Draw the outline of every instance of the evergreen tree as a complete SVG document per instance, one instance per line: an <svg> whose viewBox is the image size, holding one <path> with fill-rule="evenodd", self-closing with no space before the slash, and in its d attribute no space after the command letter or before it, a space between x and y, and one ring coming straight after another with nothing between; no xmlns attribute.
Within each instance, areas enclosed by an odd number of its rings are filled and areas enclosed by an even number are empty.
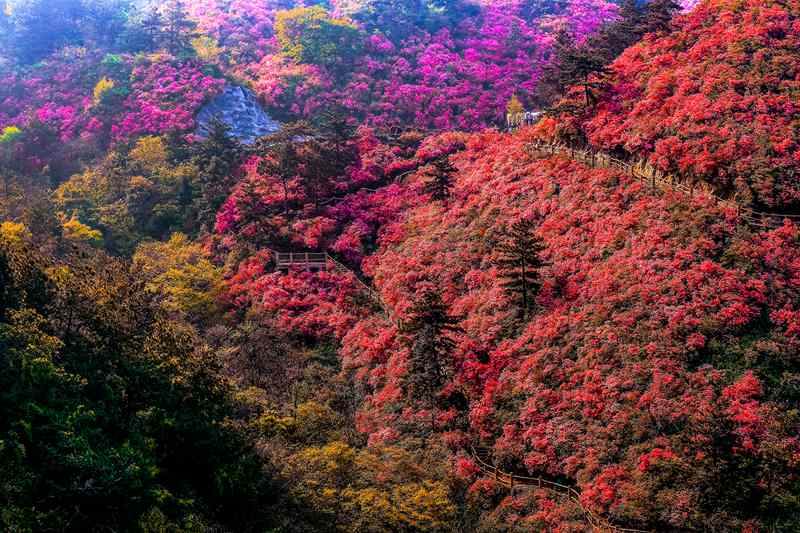
<svg viewBox="0 0 800 533"><path fill-rule="evenodd" d="M424 191L432 196L430 197L436 201L446 202L450 195L451 190L453 187L452 178L457 169L450 161L449 156L445 155L434 161L432 172L430 176L431 179L425 184Z"/></svg>
<svg viewBox="0 0 800 533"><path fill-rule="evenodd" d="M457 325L460 318L451 316L447 307L437 292L426 290L411 310L411 318L402 328L407 335L410 348L408 371L408 381L409 391L413 397L432 405L438 392L445 383L451 367L450 358L455 342L449 335L463 331Z"/></svg>
<svg viewBox="0 0 800 533"><path fill-rule="evenodd" d="M333 105L324 109L317 118L317 129L322 139L327 143L335 150L343 153L348 142L355 137L356 127L351 120L348 110L342 106Z"/></svg>
<svg viewBox="0 0 800 533"><path fill-rule="evenodd" d="M415 28L424 27L427 18L428 8L424 0L370 0L359 4L360 8L354 11L352 18L368 28L379 30L395 43L399 43L414 32Z"/></svg>
<svg viewBox="0 0 800 533"><path fill-rule="evenodd" d="M608 24L594 37L586 44L587 48L593 51L604 64L609 64L613 61L625 50L639 41L648 33L660 33L670 30L672 18L680 11L680 5L673 0L654 0L645 4L641 3L636 0L626 0L620 5L619 18L615 21Z"/></svg>
<svg viewBox="0 0 800 533"><path fill-rule="evenodd" d="M82 0L83 12L78 24L86 42L94 44L92 46L110 48L116 45L117 41L124 31L131 15L135 10L133 0Z"/></svg>
<svg viewBox="0 0 800 533"><path fill-rule="evenodd" d="M318 210L321 206L323 201L335 193L334 183L335 178L343 173L345 169L338 157L338 152L333 148L316 140L312 140L305 145L304 157L305 161L303 179L306 191Z"/></svg>
<svg viewBox="0 0 800 533"><path fill-rule="evenodd" d="M137 27L132 28L133 38L139 41L139 45L143 49L151 51L157 49L160 43L164 42L163 31L163 22L161 14L157 7L150 7L142 17Z"/></svg>
<svg viewBox="0 0 800 533"><path fill-rule="evenodd" d="M587 46L592 49L604 64L609 64L626 49L636 43L642 36L641 31L644 15L644 7L636 0L625 0L620 6L618 19L602 28L598 34L590 40Z"/></svg>
<svg viewBox="0 0 800 533"><path fill-rule="evenodd" d="M164 6L162 14L163 32L162 37L164 40L163 45L170 52L175 55L182 53L190 49L190 41L196 27L195 23L189 19L186 10L185 4L183 0L172 0Z"/></svg>
<svg viewBox="0 0 800 533"><path fill-rule="evenodd" d="M288 215L290 210L289 193L289 184L291 180L298 176L302 161L298 151L299 139L307 138L310 134L310 128L305 123L290 123L282 126L280 130L256 141L253 152L261 156L258 166L258 173L263 176L269 175L277 177L281 182L284 194L283 205L283 215Z"/></svg>
<svg viewBox="0 0 800 533"><path fill-rule="evenodd" d="M83 3L72 0L30 0L23 3L15 3L11 8L5 24L7 32L0 36L0 42L20 63L31 64L40 61L58 49L68 45L79 45L84 43L79 24L84 13Z"/></svg>
<svg viewBox="0 0 800 533"><path fill-rule="evenodd" d="M230 127L215 118L211 124L207 137L203 142L198 144L194 154L194 160L198 170L198 179L199 195L196 201L197 218L200 224L210 227L218 210L230 191L233 176L242 161L243 153L242 147L238 141L229 135Z"/></svg>
<svg viewBox="0 0 800 533"><path fill-rule="evenodd" d="M509 228L504 240L497 247L500 256L495 262L502 280L502 285L510 296L517 302L523 313L526 317L541 287L540 270L545 264L540 256L545 247L542 239L535 232L535 225L532 220L522 219Z"/></svg>
<svg viewBox="0 0 800 533"><path fill-rule="evenodd" d="M597 99L595 92L603 86L602 78L607 70L606 66L612 62L625 50L639 41L648 33L662 33L670 29L672 19L681 9L679 4L674 0L653 0L647 3L643 3L637 0L623 0L620 5L618 18L604 26L597 34L582 45L577 44L569 31L565 29L558 33L554 51L556 59L551 66L545 69L538 90L540 99L546 102L557 100L569 86L583 86L586 106L592 105Z"/></svg>
<svg viewBox="0 0 800 533"><path fill-rule="evenodd" d="M570 0L522 0L520 3L520 15L527 20L531 20L539 18L546 15L551 15L563 12L565 8L570 5Z"/></svg>
<svg viewBox="0 0 800 533"><path fill-rule="evenodd" d="M645 14L639 28L641 35L649 33L659 33L669 31L672 26L672 20L681 10L680 4L674 0L652 0L646 5Z"/></svg>
<svg viewBox="0 0 800 533"><path fill-rule="evenodd" d="M0 223L0 463L0 531L184 531L179 525L191 518L198 525L190 530L208 530L212 524L231 531L265 531L273 520L265 508L272 499L262 463L242 430L230 422L238 413L233 390L207 355L194 348L201 343L187 328L166 318L138 278L131 275L123 262L76 249L63 262L43 253L22 224ZM138 527L153 510L164 516L158 529Z"/></svg>
<svg viewBox="0 0 800 533"><path fill-rule="evenodd" d="M558 33L555 48L556 52L558 73L557 80L560 87L565 88L576 85L583 87L586 107L596 102L595 90L600 88L603 84L591 78L601 76L605 71L606 62L603 57L595 47L584 45L577 45L573 37L567 30Z"/></svg>

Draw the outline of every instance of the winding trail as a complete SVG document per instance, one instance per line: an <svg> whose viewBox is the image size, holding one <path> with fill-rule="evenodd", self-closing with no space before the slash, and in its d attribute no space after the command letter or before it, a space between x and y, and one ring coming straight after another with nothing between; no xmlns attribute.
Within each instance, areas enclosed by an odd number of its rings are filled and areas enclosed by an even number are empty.
<svg viewBox="0 0 800 533"><path fill-rule="evenodd" d="M763 212L747 207L736 201L722 198L715 194L708 184L690 182L677 176L665 173L645 161L629 162L614 157L607 153L584 148L575 148L567 145L538 142L526 145L525 150L530 156L546 158L556 155L563 156L590 167L618 170L640 181L653 190L680 192L691 196L699 192L711 196L719 205L735 210L741 222L754 229L774 229L782 226L787 219L800 224L800 215L794 215ZM588 523L594 531L621 533L650 533L646 530L616 526L596 512L586 507L581 500L581 494L576 488L542 477L518 475L501 470L492 459L492 449L485 447L471 447L470 454L480 473L513 492L521 487L538 488L569 498L580 507ZM399 323L378 292L349 268L325 253L279 253L275 252L277 268L321 269L352 275L366 296L380 308L388 321L399 327Z"/></svg>
<svg viewBox="0 0 800 533"><path fill-rule="evenodd" d="M354 271L325 252L277 252L272 250L277 270L323 270L352 276L358 286L367 298L379 307L387 320L393 324L399 327L399 323L392 311L383 300L379 292L358 276Z"/></svg>
<svg viewBox="0 0 800 533"><path fill-rule="evenodd" d="M584 506L580 498L581 494L577 489L542 477L523 476L502 471L494 463L491 458L491 449L484 447L472 447L470 450L472 458L482 474L493 479L498 484L510 490L513 496L514 488L525 487L532 487L544 489L567 497L577 503L583 512L587 521L595 531L629 533L650 533L646 530L625 528L614 525L597 513Z"/></svg>
<svg viewBox="0 0 800 533"><path fill-rule="evenodd" d="M524 148L528 154L534 156L549 157L555 155L561 155L593 168L602 168L619 170L651 187L653 190L676 191L692 196L697 193L704 193L714 198L719 205L735 210L742 222L755 229L775 229L781 227L787 219L800 225L800 215L771 213L759 211L745 206L734 200L725 199L715 194L707 183L695 183L672 174L665 173L643 160L632 162L620 160L604 152L583 148L575 148L564 144L530 143Z"/></svg>

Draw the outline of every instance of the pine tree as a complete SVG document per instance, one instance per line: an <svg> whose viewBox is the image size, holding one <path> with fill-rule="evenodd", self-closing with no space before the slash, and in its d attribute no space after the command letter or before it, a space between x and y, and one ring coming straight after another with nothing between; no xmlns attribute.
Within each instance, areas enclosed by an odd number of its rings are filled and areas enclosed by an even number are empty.
<svg viewBox="0 0 800 533"><path fill-rule="evenodd" d="M449 156L445 155L434 161L430 179L425 185L424 192L431 195L431 198L436 201L446 202L450 195L451 189L453 188L452 177L457 170L454 165L450 162Z"/></svg>
<svg viewBox="0 0 800 533"><path fill-rule="evenodd" d="M560 86L566 88L575 85L579 85L583 87L585 99L585 105L588 107L597 101L594 91L603 85L599 82L592 79L601 76L606 71L604 58L597 48L586 45L578 45L568 31L564 30L558 33L556 44L556 50L558 74L557 79Z"/></svg>
<svg viewBox="0 0 800 533"><path fill-rule="evenodd" d="M186 51L190 48L190 42L192 35L196 28L195 23L190 20L187 14L185 4L183 0L171 0L163 9L162 13L164 46L171 53L176 55Z"/></svg>
<svg viewBox="0 0 800 533"><path fill-rule="evenodd" d="M525 219L521 219L509 228L504 240L497 247L500 257L494 262L499 271L503 286L508 294L517 302L525 317L533 305L535 297L541 289L540 269L545 265L539 254L545 249L543 241L535 232L535 225L533 221Z"/></svg>
<svg viewBox="0 0 800 533"><path fill-rule="evenodd" d="M649 33L659 33L669 31L672 26L672 20L681 10L680 4L674 0L652 0L646 5L645 14L640 25L639 32L643 35Z"/></svg>
<svg viewBox="0 0 800 533"><path fill-rule="evenodd" d="M194 160L198 170L199 197L196 201L197 217L200 223L208 228L213 223L215 215L230 191L231 179L242 161L243 153L242 147L238 141L229 135L230 127L218 120L214 119L208 131L208 136L203 142L198 144L194 154Z"/></svg>
<svg viewBox="0 0 800 533"><path fill-rule="evenodd" d="M356 125L351 119L350 114L345 107L337 105L332 105L324 109L317 118L317 124L316 128L323 142L332 147L332 149L344 155L346 151L346 145L354 138L356 130ZM348 155L352 158L353 154Z"/></svg>
<svg viewBox="0 0 800 533"><path fill-rule="evenodd" d="M270 175L276 177L281 181L284 195L283 202L283 213L288 216L290 207L289 202L289 184L299 173L302 160L298 152L299 143L298 139L308 138L310 131L309 127L303 123L290 123L282 126L280 130L272 134L259 139L256 143L253 152L261 156L258 166L258 173L263 176Z"/></svg>
<svg viewBox="0 0 800 533"><path fill-rule="evenodd" d="M138 41L133 46L134 49L140 47L145 50L150 51L156 50L160 43L164 41L163 32L163 23L161 15L157 7L150 7L143 15L137 26L132 29L139 35L132 35L132 40Z"/></svg>
<svg viewBox="0 0 800 533"><path fill-rule="evenodd" d="M595 92L603 87L602 77L607 71L606 66L615 60L622 52L642 39L646 34L664 32L670 30L672 18L680 11L680 5L674 0L653 0L647 4L636 0L623 0L620 4L617 20L607 24L593 37L583 44L577 44L569 31L565 28L557 34L554 50L556 59L550 66L545 68L538 90L539 99L549 103L557 100L569 86L583 86L585 103L587 107L598 101Z"/></svg>
<svg viewBox="0 0 800 533"><path fill-rule="evenodd" d="M620 6L618 19L607 25L594 37L587 43L586 47L594 52L605 64L609 64L613 61L625 50L639 41L648 33L661 33L670 30L672 18L680 11L680 5L673 0L653 0L645 4L634 0L625 0Z"/></svg>
<svg viewBox="0 0 800 533"><path fill-rule="evenodd" d="M587 46L593 49L604 64L609 64L625 50L640 40L642 36L641 30L645 14L644 7L636 0L624 0L620 6L618 19L602 28L598 34L590 40Z"/></svg>
<svg viewBox="0 0 800 533"><path fill-rule="evenodd" d="M450 371L450 356L456 342L449 335L463 331L457 325L459 318L451 316L447 307L437 292L426 290L411 310L411 318L403 327L403 332L408 335L410 350L408 370L408 383L410 395L433 406L436 395L443 385Z"/></svg>

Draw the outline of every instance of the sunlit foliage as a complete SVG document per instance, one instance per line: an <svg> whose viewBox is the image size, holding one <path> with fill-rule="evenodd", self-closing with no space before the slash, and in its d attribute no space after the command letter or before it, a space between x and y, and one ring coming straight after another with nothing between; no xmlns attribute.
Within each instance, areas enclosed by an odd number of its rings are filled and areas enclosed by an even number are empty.
<svg viewBox="0 0 800 533"><path fill-rule="evenodd" d="M140 245L133 257L133 269L140 274L146 282L145 289L155 295L167 310L176 313L192 322L207 322L218 315L223 288L222 272L209 259L200 245L192 243L184 234L175 234L165 243L148 243Z"/></svg>
<svg viewBox="0 0 800 533"><path fill-rule="evenodd" d="M359 33L356 27L346 20L331 17L321 5L308 8L299 7L288 11L277 12L274 31L284 54L299 62L329 66L350 61L357 53Z"/></svg>
<svg viewBox="0 0 800 533"><path fill-rule="evenodd" d="M109 91L115 87L114 81L104 77L96 84L93 90L93 100L95 105L99 104L102 100L104 95Z"/></svg>

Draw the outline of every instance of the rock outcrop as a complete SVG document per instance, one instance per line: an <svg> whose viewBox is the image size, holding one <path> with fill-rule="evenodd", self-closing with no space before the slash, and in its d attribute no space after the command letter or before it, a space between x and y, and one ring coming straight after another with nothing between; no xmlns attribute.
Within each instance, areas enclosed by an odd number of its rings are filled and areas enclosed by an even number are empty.
<svg viewBox="0 0 800 533"><path fill-rule="evenodd" d="M244 87L235 85L228 85L222 93L202 108L197 118L198 127L197 134L201 137L206 137L215 118L221 121L230 127L230 134L245 144L250 144L258 137L275 132L279 127L279 123L269 117L260 105L253 93Z"/></svg>

